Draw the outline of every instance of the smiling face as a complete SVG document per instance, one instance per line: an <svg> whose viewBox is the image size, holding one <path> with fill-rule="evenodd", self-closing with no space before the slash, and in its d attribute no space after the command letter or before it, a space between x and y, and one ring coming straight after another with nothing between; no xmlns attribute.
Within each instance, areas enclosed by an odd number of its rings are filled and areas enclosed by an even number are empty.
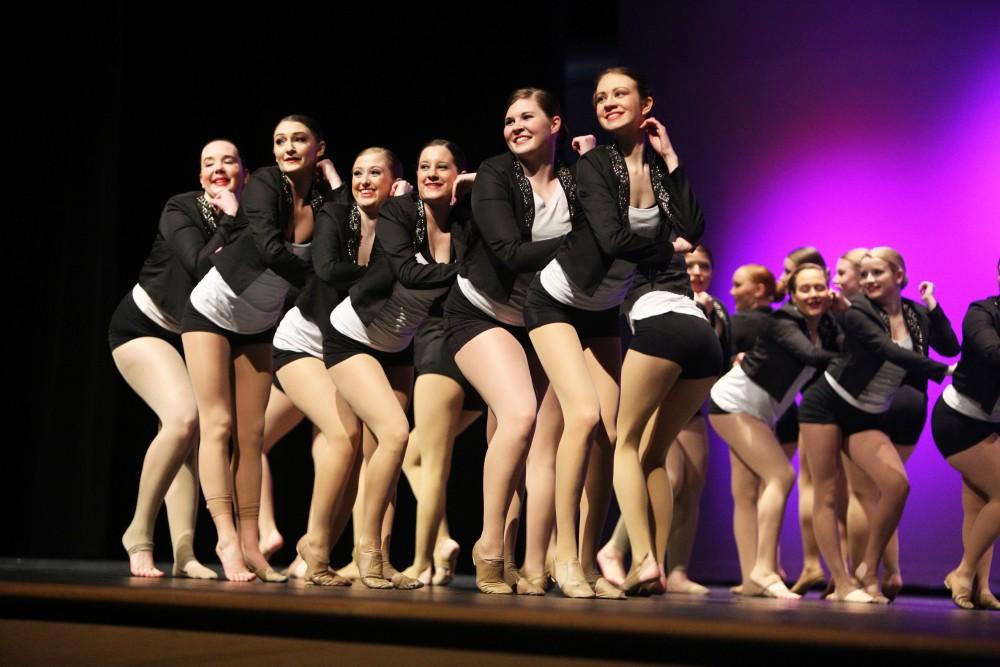
<svg viewBox="0 0 1000 667"><path fill-rule="evenodd" d="M895 268L885 260L871 256L867 256L861 260L860 279L861 287L872 300L881 305L886 305L898 299L905 274L901 269Z"/></svg>
<svg viewBox="0 0 1000 667"><path fill-rule="evenodd" d="M246 179L246 173L235 145L225 140L218 140L208 143L203 149L201 155L200 183L206 194L210 198L217 196L221 191L229 190L239 197Z"/></svg>
<svg viewBox="0 0 1000 667"><path fill-rule="evenodd" d="M599 79L594 94L595 109L598 121L602 128L611 133L629 132L637 134L646 114L651 110L653 102L651 97L641 99L636 82L629 76L618 73L607 73Z"/></svg>
<svg viewBox="0 0 1000 667"><path fill-rule="evenodd" d="M450 202L455 179L458 175L458 171L453 155L445 146L432 145L424 148L421 152L418 160L417 173L417 185L420 198L426 202L431 203L446 201Z"/></svg>
<svg viewBox="0 0 1000 667"><path fill-rule="evenodd" d="M503 135L509 149L516 155L523 157L546 150L550 151L554 150L555 140L562 123L559 116L550 117L542 110L534 96L517 99L507 110L505 115Z"/></svg>
<svg viewBox="0 0 1000 667"><path fill-rule="evenodd" d="M297 121L284 120L279 123L274 132L273 152L278 165L282 172L289 175L307 172L312 173L319 158L323 154L325 147L324 142L318 140L307 126Z"/></svg>
<svg viewBox="0 0 1000 667"><path fill-rule="evenodd" d="M858 293L861 289L860 276L858 271L856 265L847 259L842 257L837 262L833 282L844 296L849 297Z"/></svg>
<svg viewBox="0 0 1000 667"><path fill-rule="evenodd" d="M820 316L828 309L830 302L826 274L819 268L807 268L798 272L790 285L792 302L803 315L808 318L815 318Z"/></svg>
<svg viewBox="0 0 1000 667"><path fill-rule="evenodd" d="M685 260L688 274L691 282L692 290L696 293L706 292L710 287L712 275L712 266L711 261L705 253L696 249L695 251L685 255Z"/></svg>
<svg viewBox="0 0 1000 667"><path fill-rule="evenodd" d="M371 151L360 154L352 167L351 178L352 195L360 208L367 210L377 209L389 197L392 186L394 180L388 158L383 151Z"/></svg>

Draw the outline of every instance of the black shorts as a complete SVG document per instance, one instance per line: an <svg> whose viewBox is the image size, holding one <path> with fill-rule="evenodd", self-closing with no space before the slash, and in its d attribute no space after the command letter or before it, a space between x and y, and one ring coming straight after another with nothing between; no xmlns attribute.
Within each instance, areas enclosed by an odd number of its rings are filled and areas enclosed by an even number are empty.
<svg viewBox="0 0 1000 667"><path fill-rule="evenodd" d="M280 391L285 392L279 380L277 373L282 367L292 362L305 358L317 358L306 352L284 350L275 347L272 350L272 384Z"/></svg>
<svg viewBox="0 0 1000 667"><path fill-rule="evenodd" d="M645 354L672 361L680 366L682 370L680 377L684 379L699 379L711 377L717 377L721 374L723 359L718 337L715 331L705 319L681 313L667 313L634 321L635 332L628 349Z"/></svg>
<svg viewBox="0 0 1000 667"><path fill-rule="evenodd" d="M897 445L916 445L924 428L927 416L927 396L914 387L907 385L903 385L898 388L888 411L883 415L880 429L887 434L891 442Z"/></svg>
<svg viewBox="0 0 1000 667"><path fill-rule="evenodd" d="M619 336L619 314L620 308L616 306L603 311L589 311L564 304L558 301L545 290L537 276L529 286L524 309L525 328L528 332L545 325L555 323L566 323L574 327L580 340L609 337L613 338Z"/></svg>
<svg viewBox="0 0 1000 667"><path fill-rule="evenodd" d="M524 327L515 326L497 321L471 303L456 284L451 289L444 305L445 347L452 358L472 339L493 328L502 328L513 336L526 350L531 349L530 340Z"/></svg>
<svg viewBox="0 0 1000 667"><path fill-rule="evenodd" d="M482 399L458 368L446 344L446 331L443 317L429 317L421 326L416 333L413 344L413 359L415 375L434 374L448 377L460 385L464 393L463 409L468 410L484 410L484 405Z"/></svg>
<svg viewBox="0 0 1000 667"><path fill-rule="evenodd" d="M412 343L400 352L386 352L374 349L341 333L333 327L329 327L324 332L323 348L324 362L328 369L358 354L364 354L374 357L383 368L413 366L413 347Z"/></svg>
<svg viewBox="0 0 1000 667"><path fill-rule="evenodd" d="M962 414L947 405L943 397L939 397L933 409L931 420L932 432L935 443L943 457L947 458L968 449L984 440L992 434L1000 434L1000 424L982 421Z"/></svg>
<svg viewBox="0 0 1000 667"><path fill-rule="evenodd" d="M138 307L134 300L130 291L123 298L113 313L109 326L108 336L109 346L111 351L132 340L143 337L151 337L160 339L170 344L183 356L183 348L180 335L163 328L144 314Z"/></svg>
<svg viewBox="0 0 1000 667"><path fill-rule="evenodd" d="M198 310L189 300L183 314L182 327L183 332L205 332L214 333L224 337L229 341L231 348L235 349L243 346L264 344L271 345L276 329L276 325L262 332L250 334L234 332L219 326L210 320Z"/></svg>
<svg viewBox="0 0 1000 667"><path fill-rule="evenodd" d="M799 409L799 423L834 424L840 427L845 437L867 430L881 430L880 426L883 415L869 413L856 408L845 401L832 388L824 375L811 384L804 394Z"/></svg>
<svg viewBox="0 0 1000 667"><path fill-rule="evenodd" d="M799 434L799 413L798 406L793 402L778 420L775 426L775 433L778 441L783 444L786 443L797 442Z"/></svg>
<svg viewBox="0 0 1000 667"><path fill-rule="evenodd" d="M708 413L713 414L720 415L731 414L730 412L722 408L717 404L710 397L708 400Z"/></svg>

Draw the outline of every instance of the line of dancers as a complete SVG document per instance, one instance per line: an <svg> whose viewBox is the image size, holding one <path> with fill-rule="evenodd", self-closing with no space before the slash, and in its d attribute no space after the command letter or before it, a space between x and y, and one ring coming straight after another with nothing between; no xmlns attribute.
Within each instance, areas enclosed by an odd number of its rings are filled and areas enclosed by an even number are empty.
<svg viewBox="0 0 1000 667"><path fill-rule="evenodd" d="M217 577L194 557L192 542L200 486L218 535L216 554L229 581L285 582L291 573L314 585L409 589L451 581L459 552L445 518L445 491L455 436L485 413L487 417L481 536L471 550L480 592L542 596L555 584L566 597L618 599L649 592L708 593L687 576L707 462L707 420L729 446L742 595L794 599L824 580L820 554L831 572L828 600L886 603L902 586L895 533L909 489L904 465L926 421L926 380L953 379L934 408L931 427L942 454L963 476L963 560L945 579L957 606L998 609L988 585L991 552L1000 530L1000 311L998 296L972 303L964 320L962 348L928 281L919 285L921 304L900 296L908 280L903 258L892 248L855 249L838 260L832 291L824 259L812 247L791 252L779 280L760 264L743 265L733 276L734 316L709 294L713 255L701 242L705 219L666 129L652 114L653 96L639 73L617 66L600 73L592 97L597 120L612 140L599 147L591 136L567 140L557 99L537 87L514 90L502 115L505 150L470 173L462 149L447 139L430 140L418 155L415 184L404 181L401 161L388 148L368 147L355 158L349 180L343 182L326 154L324 135L314 120L297 114L282 118L272 133L276 165L247 173L235 144L215 139L201 150L200 190L171 197L138 281L113 314L109 335L113 359L126 381L155 412L161 424L143 463L135 514L122 539L134 576L159 577L151 555L154 519L165 503L174 551L174 576ZM267 452L304 417L313 425L314 480L307 527L287 574L277 572L267 560L284 542L275 524ZM800 451L800 503L805 559L800 579L788 589L777 556L782 515L796 476L789 459ZM415 561L400 571L388 562L395 492L402 471L418 498ZM328 555L353 515L353 563L335 572ZM610 542L599 544L613 490L622 514ZM525 560L516 566L513 543L525 519ZM930 349L962 360L950 366L928 359ZM571 166L563 160L567 143L581 156Z"/></svg>

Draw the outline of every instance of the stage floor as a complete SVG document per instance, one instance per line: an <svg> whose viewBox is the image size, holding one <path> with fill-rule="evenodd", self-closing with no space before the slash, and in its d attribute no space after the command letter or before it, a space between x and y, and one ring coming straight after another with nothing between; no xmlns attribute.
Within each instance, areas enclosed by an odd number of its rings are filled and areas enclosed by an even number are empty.
<svg viewBox="0 0 1000 667"><path fill-rule="evenodd" d="M836 604L820 600L817 591L796 602L738 598L719 588L706 597L664 596L617 601L564 599L557 591L542 597L479 595L470 577L458 577L451 587L429 587L413 591L373 591L356 584L349 588L322 589L293 582L287 584L237 583L167 578L157 580L128 577L126 562L0 559L0 664L174 664L348 664L359 660L367 664L478 664L596 664L638 662L685 664L719 664L752 660L752 651L769 660L801 657L887 659L953 664L1000 659L1000 613L957 610L948 598L903 596L890 606Z"/></svg>

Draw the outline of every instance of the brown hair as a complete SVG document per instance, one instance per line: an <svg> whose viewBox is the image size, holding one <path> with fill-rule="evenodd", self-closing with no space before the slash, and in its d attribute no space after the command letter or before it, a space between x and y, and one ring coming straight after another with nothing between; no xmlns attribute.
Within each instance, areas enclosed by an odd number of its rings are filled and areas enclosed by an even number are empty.
<svg viewBox="0 0 1000 667"><path fill-rule="evenodd" d="M403 166L401 161L395 153L387 148L377 146L373 146L364 149L355 157L355 161L364 155L371 153L382 153L389 166L389 170L393 179L398 179L403 177Z"/></svg>
<svg viewBox="0 0 1000 667"><path fill-rule="evenodd" d="M618 74L628 77L634 81L641 101L651 97L651 89L645 76L630 67L620 66L607 68L600 72L595 80L594 86L595 92L597 86L602 78L606 75L611 74Z"/></svg>
<svg viewBox="0 0 1000 667"><path fill-rule="evenodd" d="M714 269L714 257L709 247L702 243L699 243L692 251L692 253L699 252L703 253L708 259L710 264Z"/></svg>
<svg viewBox="0 0 1000 667"><path fill-rule="evenodd" d="M318 143L324 141L324 135L320 126L316 120L310 116L299 114L291 114L285 116L279 120L275 127L281 123L287 121L299 123L307 127Z"/></svg>
<svg viewBox="0 0 1000 667"><path fill-rule="evenodd" d="M858 247L845 252L840 258L847 261L856 267L860 266L861 259L870 251L866 248L862 247Z"/></svg>
<svg viewBox="0 0 1000 667"><path fill-rule="evenodd" d="M445 147L451 154L457 168L460 173L466 171L466 157L464 151L455 143L447 139L439 138L427 142L421 147L420 152L429 147L434 146L438 146Z"/></svg>
<svg viewBox="0 0 1000 667"><path fill-rule="evenodd" d="M826 282L829 283L829 273L826 267L813 263L806 262L798 265L796 267L790 275L788 280L789 298L796 288L796 282L799 274L806 270L817 270L822 273Z"/></svg>
<svg viewBox="0 0 1000 667"><path fill-rule="evenodd" d="M792 263L796 266L805 263L809 263L816 264L825 269L827 265L823 257L816 247L809 246L805 246L794 249L788 253L787 258L792 260Z"/></svg>
<svg viewBox="0 0 1000 667"><path fill-rule="evenodd" d="M903 277L900 285L900 289L904 288L908 283L908 278L905 263L900 253L891 247L885 246L871 248L863 257L869 257L881 260L890 265L894 271L902 271Z"/></svg>
<svg viewBox="0 0 1000 667"><path fill-rule="evenodd" d="M518 100L525 99L533 99L547 116L551 119L556 116L562 116L562 112L558 99L549 91L541 88L533 87L525 87L514 90L510 95L506 104L507 109Z"/></svg>

